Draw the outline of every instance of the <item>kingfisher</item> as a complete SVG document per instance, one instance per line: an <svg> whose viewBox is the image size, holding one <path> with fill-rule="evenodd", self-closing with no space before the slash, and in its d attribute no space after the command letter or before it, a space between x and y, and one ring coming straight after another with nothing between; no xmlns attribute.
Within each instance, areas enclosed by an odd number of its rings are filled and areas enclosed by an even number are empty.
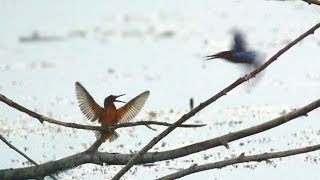
<svg viewBox="0 0 320 180"><path fill-rule="evenodd" d="M78 82L76 82L75 87L76 95L81 112L85 115L87 119L93 122L97 120L103 128L104 127L112 126L119 123L126 123L132 120L139 112L143 107L145 103L149 96L150 92L146 91L140 94L121 107L117 109L114 103L117 102L124 103L126 102L116 99L126 94L116 95L110 95L104 99L104 105L103 109L99 104L97 104L93 98L85 88ZM96 131L95 133L97 140L101 140L99 145L107 140L111 142L117 139L119 135L116 131L110 132L104 132Z"/></svg>
<svg viewBox="0 0 320 180"><path fill-rule="evenodd" d="M235 63L240 63L248 65L252 65L256 68L260 66L262 64L260 60L256 51L250 50L247 49L243 34L238 31L234 32L233 43L231 50L227 51L223 51L215 54L206 56L206 60L210 60L218 58L224 59L230 62Z"/></svg>

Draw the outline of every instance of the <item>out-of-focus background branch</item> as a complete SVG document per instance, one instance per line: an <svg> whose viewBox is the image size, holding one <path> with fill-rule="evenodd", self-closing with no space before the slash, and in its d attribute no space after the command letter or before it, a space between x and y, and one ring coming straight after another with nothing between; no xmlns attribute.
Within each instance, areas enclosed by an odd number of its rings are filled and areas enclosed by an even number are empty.
<svg viewBox="0 0 320 180"><path fill-rule="evenodd" d="M312 4L320 6L320 1L318 0L301 0L311 5Z"/></svg>

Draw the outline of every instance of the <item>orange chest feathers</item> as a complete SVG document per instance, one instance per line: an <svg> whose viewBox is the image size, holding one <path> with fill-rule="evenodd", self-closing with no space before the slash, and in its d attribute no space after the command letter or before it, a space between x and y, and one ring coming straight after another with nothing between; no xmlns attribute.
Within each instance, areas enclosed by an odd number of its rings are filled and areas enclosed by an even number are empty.
<svg viewBox="0 0 320 180"><path fill-rule="evenodd" d="M117 123L118 121L117 115L117 111L116 107L112 104L113 105L109 105L104 108L99 119L99 122L103 125L113 125Z"/></svg>

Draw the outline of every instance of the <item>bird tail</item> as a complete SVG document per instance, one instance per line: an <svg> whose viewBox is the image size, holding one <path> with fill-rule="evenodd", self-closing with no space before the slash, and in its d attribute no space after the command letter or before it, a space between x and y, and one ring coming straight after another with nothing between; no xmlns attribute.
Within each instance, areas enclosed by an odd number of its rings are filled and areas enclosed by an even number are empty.
<svg viewBox="0 0 320 180"><path fill-rule="evenodd" d="M96 139L100 139L101 137L101 132L99 131L95 131L95 135Z"/></svg>
<svg viewBox="0 0 320 180"><path fill-rule="evenodd" d="M104 143L108 138L110 143L111 142L115 140L120 136L116 131L112 132L105 133L101 134L101 132L97 131L96 130L95 135L97 139L86 151L87 152L93 152L98 150L98 148L102 145L100 144Z"/></svg>
<svg viewBox="0 0 320 180"><path fill-rule="evenodd" d="M108 138L109 142L111 142L117 139L120 135L115 131L101 134L101 133L100 131L96 131L95 133L96 139L100 139L101 137L105 142Z"/></svg>
<svg viewBox="0 0 320 180"><path fill-rule="evenodd" d="M111 136L110 136L108 140L110 141L108 142L112 142L116 140L120 135L119 135L115 130Z"/></svg>

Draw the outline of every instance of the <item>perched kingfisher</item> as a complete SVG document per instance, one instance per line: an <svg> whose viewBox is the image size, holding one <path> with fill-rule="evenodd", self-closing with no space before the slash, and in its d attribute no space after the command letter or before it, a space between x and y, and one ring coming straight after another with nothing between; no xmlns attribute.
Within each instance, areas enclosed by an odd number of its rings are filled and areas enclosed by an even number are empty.
<svg viewBox="0 0 320 180"><path fill-rule="evenodd" d="M85 88L78 82L76 82L75 85L76 94L78 101L80 109L85 116L86 116L88 120L94 121L98 120L102 127L106 127L114 125L118 123L125 123L130 121L137 115L144 105L150 93L148 90L140 94L131 100L123 106L117 109L113 102L119 102L126 103L116 99L126 94L115 96L116 95L111 95L105 98L104 103L104 108L97 104L93 98ZM108 132L102 133L97 130L96 135L97 140L98 139L102 141L99 143L105 142L108 138L111 142L120 136L116 131L112 132Z"/></svg>
<svg viewBox="0 0 320 180"><path fill-rule="evenodd" d="M258 56L257 52L250 50L247 49L243 34L242 34L239 32L235 32L234 35L234 41L230 51L223 51L213 55L210 55L206 56L206 60L210 60L218 58L224 59L230 62L237 63L241 63L249 65L253 65L256 68L260 66L261 64L261 62Z"/></svg>

